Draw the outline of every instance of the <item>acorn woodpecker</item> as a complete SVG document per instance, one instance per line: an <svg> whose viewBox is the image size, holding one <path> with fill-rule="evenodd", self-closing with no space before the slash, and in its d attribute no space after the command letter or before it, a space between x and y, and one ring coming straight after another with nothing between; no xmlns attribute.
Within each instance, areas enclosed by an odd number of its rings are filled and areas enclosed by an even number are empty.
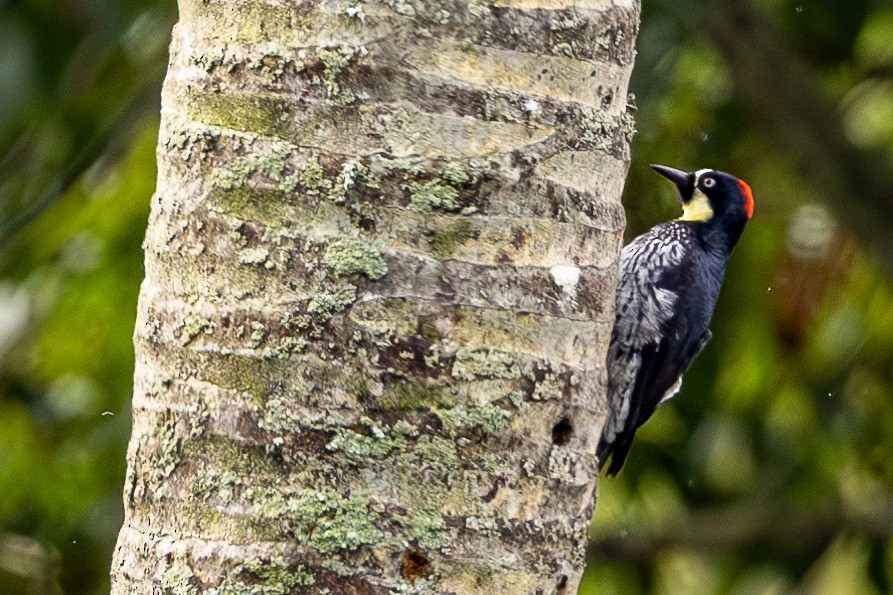
<svg viewBox="0 0 893 595"><path fill-rule="evenodd" d="M597 451L600 470L611 456L607 474L612 477L619 472L627 457L636 429L650 417L658 406L674 396L680 389L683 374L711 337L709 325L719 293L728 258L753 213L754 202L750 186L728 173L706 169L689 173L665 166L651 165L653 169L676 184L681 196L683 215L678 219L657 225L621 250L620 275L615 300L615 322L607 359L608 379L608 416Z"/></svg>

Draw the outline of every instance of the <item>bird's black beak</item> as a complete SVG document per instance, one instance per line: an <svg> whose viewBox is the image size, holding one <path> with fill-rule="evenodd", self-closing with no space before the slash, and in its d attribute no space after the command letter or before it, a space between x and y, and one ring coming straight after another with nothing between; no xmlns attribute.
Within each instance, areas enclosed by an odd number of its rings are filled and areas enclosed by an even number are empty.
<svg viewBox="0 0 893 595"><path fill-rule="evenodd" d="M650 167L660 174L676 184L683 200L687 202L692 197L694 177L692 174L667 166L652 164Z"/></svg>

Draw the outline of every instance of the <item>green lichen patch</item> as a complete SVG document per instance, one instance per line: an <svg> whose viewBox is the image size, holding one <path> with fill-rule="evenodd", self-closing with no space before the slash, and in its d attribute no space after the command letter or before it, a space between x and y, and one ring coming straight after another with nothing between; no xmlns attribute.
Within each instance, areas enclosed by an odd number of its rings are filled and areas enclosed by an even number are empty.
<svg viewBox="0 0 893 595"><path fill-rule="evenodd" d="M495 534L499 528L497 521L491 517L482 517L470 516L466 518L465 523L466 528L474 532Z"/></svg>
<svg viewBox="0 0 893 595"><path fill-rule="evenodd" d="M288 178L288 189L292 191L301 188L307 195L327 199L338 205L345 204L349 192L360 184L366 182L368 175L368 169L360 160L348 160L341 165L341 170L332 180L327 172L315 155L309 158L302 168Z"/></svg>
<svg viewBox="0 0 893 595"><path fill-rule="evenodd" d="M282 189L287 189L288 185L284 171L287 160L294 148L291 144L284 142L271 142L263 144L243 157L234 157L228 160L226 168L215 167L212 171L211 180L213 184L224 189L229 190L242 185L255 175L261 176L272 182Z"/></svg>
<svg viewBox="0 0 893 595"><path fill-rule="evenodd" d="M269 261L270 253L268 248L261 246L257 247L245 248L239 251L238 257L240 264L251 265L266 265L273 264Z"/></svg>
<svg viewBox="0 0 893 595"><path fill-rule="evenodd" d="M435 510L419 510L408 516L395 515L395 520L402 528L401 535L407 542L414 542L421 548L427 550L437 549L446 546L453 540L443 517L443 514Z"/></svg>
<svg viewBox="0 0 893 595"><path fill-rule="evenodd" d="M344 47L338 47L331 50L327 49L319 49L316 54L324 67L320 76L316 77L316 81L323 84L330 99L341 105L347 105L356 101L357 97L353 91L343 85L343 71L350 65L357 55L357 51L352 48Z"/></svg>
<svg viewBox="0 0 893 595"><path fill-rule="evenodd" d="M267 86L272 85L280 81L289 71L293 73L295 69L294 61L290 58L284 56L284 47L275 51L268 51L258 60L253 56L249 57L249 66Z"/></svg>
<svg viewBox="0 0 893 595"><path fill-rule="evenodd" d="M251 324L250 344L252 348L256 348L261 345L267 333L264 324L258 321L253 321Z"/></svg>
<svg viewBox="0 0 893 595"><path fill-rule="evenodd" d="M190 488L192 495L204 498L210 494L213 487L212 477L206 473L203 472L198 474L196 478L192 483Z"/></svg>
<svg viewBox="0 0 893 595"><path fill-rule="evenodd" d="M418 431L416 427L410 423L402 419L397 421L392 428L393 432L400 435L406 436L415 435Z"/></svg>
<svg viewBox="0 0 893 595"><path fill-rule="evenodd" d="M453 440L433 435L426 434L421 436L416 442L412 451L400 455L398 459L399 463L407 468L428 469L438 474L449 475L456 471L461 465L457 448Z"/></svg>
<svg viewBox="0 0 893 595"><path fill-rule="evenodd" d="M370 436L343 428L338 428L332 440L326 445L326 449L333 452L342 452L350 459L361 462L371 458L384 458L396 450L401 451L406 449L406 439L400 434L392 435L373 425L370 430Z"/></svg>
<svg viewBox="0 0 893 595"><path fill-rule="evenodd" d="M220 473L202 468L198 468L192 478L190 490L192 495L206 500L216 493L216 498L224 505L230 504L241 489L242 483L242 477L229 470Z"/></svg>
<svg viewBox="0 0 893 595"><path fill-rule="evenodd" d="M516 390L511 392L508 396L508 398L512 405L519 411L526 411L529 407L525 401L526 395L522 390Z"/></svg>
<svg viewBox="0 0 893 595"><path fill-rule="evenodd" d="M628 143L631 143L636 132L635 123L635 117L633 111L626 111L620 116L619 125L620 129ZM631 95L630 97L634 100L634 96Z"/></svg>
<svg viewBox="0 0 893 595"><path fill-rule="evenodd" d="M292 513L314 522L314 528L310 534L309 545L321 553L333 553L340 550L353 550L364 544L379 544L384 535L374 522L382 516L380 508L372 505L368 492L361 492L345 498L333 490L309 493L293 501L291 509Z"/></svg>
<svg viewBox="0 0 893 595"><path fill-rule="evenodd" d="M188 351L184 356L183 364L194 370L196 379L212 383L222 389L228 389L247 393L251 396L260 404L269 390L272 381L269 372L269 365L263 360L253 357L247 357L234 354L223 354L207 352Z"/></svg>
<svg viewBox="0 0 893 595"><path fill-rule="evenodd" d="M350 566L340 561L332 558L320 562L320 567L324 569L332 572L339 576L353 576L361 572L356 567Z"/></svg>
<svg viewBox="0 0 893 595"><path fill-rule="evenodd" d="M190 88L176 88L172 91L183 96L181 104L185 110L188 118L212 126L234 130L253 132L264 135L284 137L293 132L293 126L288 100L268 97L220 93L206 93Z"/></svg>
<svg viewBox="0 0 893 595"><path fill-rule="evenodd" d="M580 124L579 140L595 149L602 151L610 155L617 151L618 143L622 142L628 145L635 131L634 124L634 118L630 112L626 112L616 117L605 111L597 109L588 109L583 111L583 117Z"/></svg>
<svg viewBox="0 0 893 595"><path fill-rule="evenodd" d="M454 187L442 184L438 181L431 181L424 184L414 182L409 185L410 199L409 210L421 213L430 213L437 209L449 211L459 210L458 192Z"/></svg>
<svg viewBox="0 0 893 595"><path fill-rule="evenodd" d="M214 322L206 318L194 317L188 317L183 320L180 337L181 344L187 345L193 341L196 337L202 333L211 334L215 327Z"/></svg>
<svg viewBox="0 0 893 595"><path fill-rule="evenodd" d="M537 381L533 392L531 398L536 401L543 400L560 400L564 398L565 394L565 384L561 377L551 372L548 372L543 375L542 379Z"/></svg>
<svg viewBox="0 0 893 595"><path fill-rule="evenodd" d="M356 238L344 238L329 245L323 257L323 263L339 276L347 276L359 273L364 275L373 280L381 279L387 272L387 266L382 257L379 248L367 242L362 241Z"/></svg>
<svg viewBox="0 0 893 595"><path fill-rule="evenodd" d="M386 409L395 409L403 411L411 411L428 409L433 407L442 406L450 407L456 403L457 398L448 387L432 385L422 382L393 382L385 387L385 392L379 397L368 396L369 406L378 405Z"/></svg>
<svg viewBox="0 0 893 595"><path fill-rule="evenodd" d="M437 327L437 318L430 315L424 315L417 318L417 333L425 339L429 343L433 345L440 343L443 338L443 336Z"/></svg>
<svg viewBox="0 0 893 595"><path fill-rule="evenodd" d="M454 255L457 248L464 244L470 239L474 238L476 234L470 221L466 219L461 219L450 224L447 224L431 233L428 240L433 254L439 258L448 258Z"/></svg>
<svg viewBox="0 0 893 595"><path fill-rule="evenodd" d="M307 311L310 315L320 317L326 319L330 318L335 314L345 310L356 301L356 287L349 284L331 291L320 291L308 304Z"/></svg>
<svg viewBox="0 0 893 595"><path fill-rule="evenodd" d="M232 501L236 491L242 483L241 478L230 471L224 471L218 479L217 495L223 504L228 504Z"/></svg>
<svg viewBox="0 0 893 595"><path fill-rule="evenodd" d="M294 592L295 587L313 585L315 581L313 575L305 571L303 565L298 565L294 570L290 569L290 565L280 556L269 560L251 559L239 565L233 571L234 578L227 578L218 590L218 595L287 595Z"/></svg>
<svg viewBox="0 0 893 595"><path fill-rule="evenodd" d="M452 370L452 376L460 380L469 381L485 378L506 379L514 379L522 376L522 371L517 361L509 354L502 352L484 349L467 349L463 348L456 351L456 358Z"/></svg>
<svg viewBox="0 0 893 595"><path fill-rule="evenodd" d="M380 347L387 347L393 345L393 338L416 334L417 314L412 308L409 299L397 298L365 301L355 305L351 312L351 318L362 332L370 337L370 340Z"/></svg>
<svg viewBox="0 0 893 595"><path fill-rule="evenodd" d="M443 410L437 410L436 413L443 423L445 428L449 433L454 434L468 430L481 430L486 433L495 433L505 430L508 426L508 420L513 416L511 412L491 403L482 406L460 407Z"/></svg>
<svg viewBox="0 0 893 595"><path fill-rule="evenodd" d="M444 547L451 542L452 536L441 512L435 509L409 506L405 509L390 510L365 491L346 491L326 486L325 478L318 481L315 488L301 488L284 482L274 469L261 467L250 471L253 459L238 456L236 451L230 451L225 457L236 457L239 466L230 473L251 474L256 485L229 481L234 489L233 497L207 508L207 513L220 514L220 504L228 505L230 521L237 523L249 523L252 529L272 540L286 529L298 547L312 548L328 559L334 554L348 552L369 546L403 551L411 543L426 550ZM411 450L405 448L394 455L389 467L408 482L415 484L423 477L444 477L430 485L420 485L406 493L407 504L417 501L410 494L420 489L427 494L437 494L442 501L448 501L464 466L453 440L429 435L420 437ZM399 435L397 431L383 430L383 442ZM220 480L222 475L216 474L211 477L212 484ZM237 588L242 581L231 580L229 584ZM324 472L320 467L311 473Z"/></svg>
<svg viewBox="0 0 893 595"><path fill-rule="evenodd" d="M359 159L349 160L341 164L340 172L336 175L330 174L315 155L310 155L303 164L291 157L297 154L297 147L289 142L265 140L250 143L248 152L242 155L235 151L226 161L225 166L212 167L210 178L213 188L222 190L220 200L227 204L238 207L270 201L281 202L283 194L289 195L299 190L308 196L326 198L337 204L344 204L350 190L367 180L369 170Z"/></svg>
<svg viewBox="0 0 893 595"><path fill-rule="evenodd" d="M194 585L197 581L191 568L180 561L178 561L165 569L161 577L161 584L166 595L190 595L200 592Z"/></svg>
<svg viewBox="0 0 893 595"><path fill-rule="evenodd" d="M416 11L412 4L403 0L384 0L385 4L390 7L396 12L401 15L411 17L416 15Z"/></svg>
<svg viewBox="0 0 893 595"><path fill-rule="evenodd" d="M348 191L355 186L366 179L368 172L368 168L360 162L355 160L351 160L344 163L331 191L328 194L328 198L336 204L343 204L346 200Z"/></svg>
<svg viewBox="0 0 893 595"><path fill-rule="evenodd" d="M442 178L453 186L458 186L471 181L472 177L461 164L454 162L450 162L445 167L441 175Z"/></svg>
<svg viewBox="0 0 893 595"><path fill-rule="evenodd" d="M216 187L211 187L211 200L224 211L236 215L241 219L248 218L263 221L265 225L280 225L283 215L283 195L279 190L269 188L253 187L246 185L237 185L227 189ZM230 234L230 238L236 245L241 247L247 245L248 241L242 233L234 229Z"/></svg>
<svg viewBox="0 0 893 595"><path fill-rule="evenodd" d="M154 479L160 483L172 473L180 461L180 449L182 441L176 431L176 422L172 418L164 421L157 435L157 441L154 456L150 459L153 470Z"/></svg>
<svg viewBox="0 0 893 595"><path fill-rule="evenodd" d="M249 487L244 492L243 497L249 501L254 507L258 515L265 518L276 518L281 517L289 512L289 500L284 493L276 489L261 486Z"/></svg>
<svg viewBox="0 0 893 595"><path fill-rule="evenodd" d="M294 354L303 352L306 348L308 343L307 340L301 337L285 337L281 342L275 345L264 347L261 351L261 357L265 360L280 360L285 359Z"/></svg>
<svg viewBox="0 0 893 595"><path fill-rule="evenodd" d="M309 195L316 196L327 195L332 189L332 182L326 178L326 172L319 162L316 156L311 156L302 169L298 172L294 178L296 184L301 186Z"/></svg>
<svg viewBox="0 0 893 595"><path fill-rule="evenodd" d="M146 396L157 397L169 390L173 383L174 378L166 374L152 374L151 376L147 376L144 382L144 392Z"/></svg>
<svg viewBox="0 0 893 595"><path fill-rule="evenodd" d="M264 415L258 422L259 427L274 433L295 433L312 426L311 422L292 412L288 404L305 402L306 398L317 388L314 383L302 379L293 383L293 392L288 399L274 398L268 400L264 407Z"/></svg>
<svg viewBox="0 0 893 595"><path fill-rule="evenodd" d="M478 455L473 462L475 467L489 474L498 474L503 467L503 460L492 452L488 450L483 451L478 453Z"/></svg>
<svg viewBox="0 0 893 595"><path fill-rule="evenodd" d="M464 165L457 162L449 162L437 173L433 172L423 164L413 160L407 161L396 160L388 163L385 169L398 172L402 172L403 188L409 192L409 203L406 207L412 211L420 213L430 213L438 210L450 212L457 211L462 207L458 188L476 180L476 174L469 172ZM475 168L481 165L476 163L473 167L470 163L469 167Z"/></svg>

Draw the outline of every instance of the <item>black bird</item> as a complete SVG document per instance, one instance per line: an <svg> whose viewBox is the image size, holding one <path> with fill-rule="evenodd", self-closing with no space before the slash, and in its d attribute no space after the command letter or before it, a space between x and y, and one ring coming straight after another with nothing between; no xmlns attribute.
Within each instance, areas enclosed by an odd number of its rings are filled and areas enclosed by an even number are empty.
<svg viewBox="0 0 893 595"><path fill-rule="evenodd" d="M711 337L709 325L719 293L728 258L753 213L754 203L750 186L728 173L706 169L689 173L665 166L651 165L653 169L676 184L682 200L683 215L678 219L660 224L634 240L621 251L620 274L615 301L615 322L608 354L608 417L597 452L600 470L611 456L607 474L614 477L621 469L630 449L636 429L650 417L659 405L674 396L680 390L683 374Z"/></svg>

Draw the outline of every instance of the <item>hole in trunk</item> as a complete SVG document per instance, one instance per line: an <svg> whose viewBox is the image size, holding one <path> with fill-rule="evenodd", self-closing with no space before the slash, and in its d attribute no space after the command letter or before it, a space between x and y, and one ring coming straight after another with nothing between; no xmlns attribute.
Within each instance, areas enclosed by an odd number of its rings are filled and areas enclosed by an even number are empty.
<svg viewBox="0 0 893 595"><path fill-rule="evenodd" d="M552 443L559 446L567 445L573 433L573 427L567 418L563 418L557 423L555 425L552 430Z"/></svg>
<svg viewBox="0 0 893 595"><path fill-rule="evenodd" d="M402 566L401 570L404 577L411 581L414 581L419 578L431 574L431 564L429 559L423 552L413 549L407 549L403 555Z"/></svg>

